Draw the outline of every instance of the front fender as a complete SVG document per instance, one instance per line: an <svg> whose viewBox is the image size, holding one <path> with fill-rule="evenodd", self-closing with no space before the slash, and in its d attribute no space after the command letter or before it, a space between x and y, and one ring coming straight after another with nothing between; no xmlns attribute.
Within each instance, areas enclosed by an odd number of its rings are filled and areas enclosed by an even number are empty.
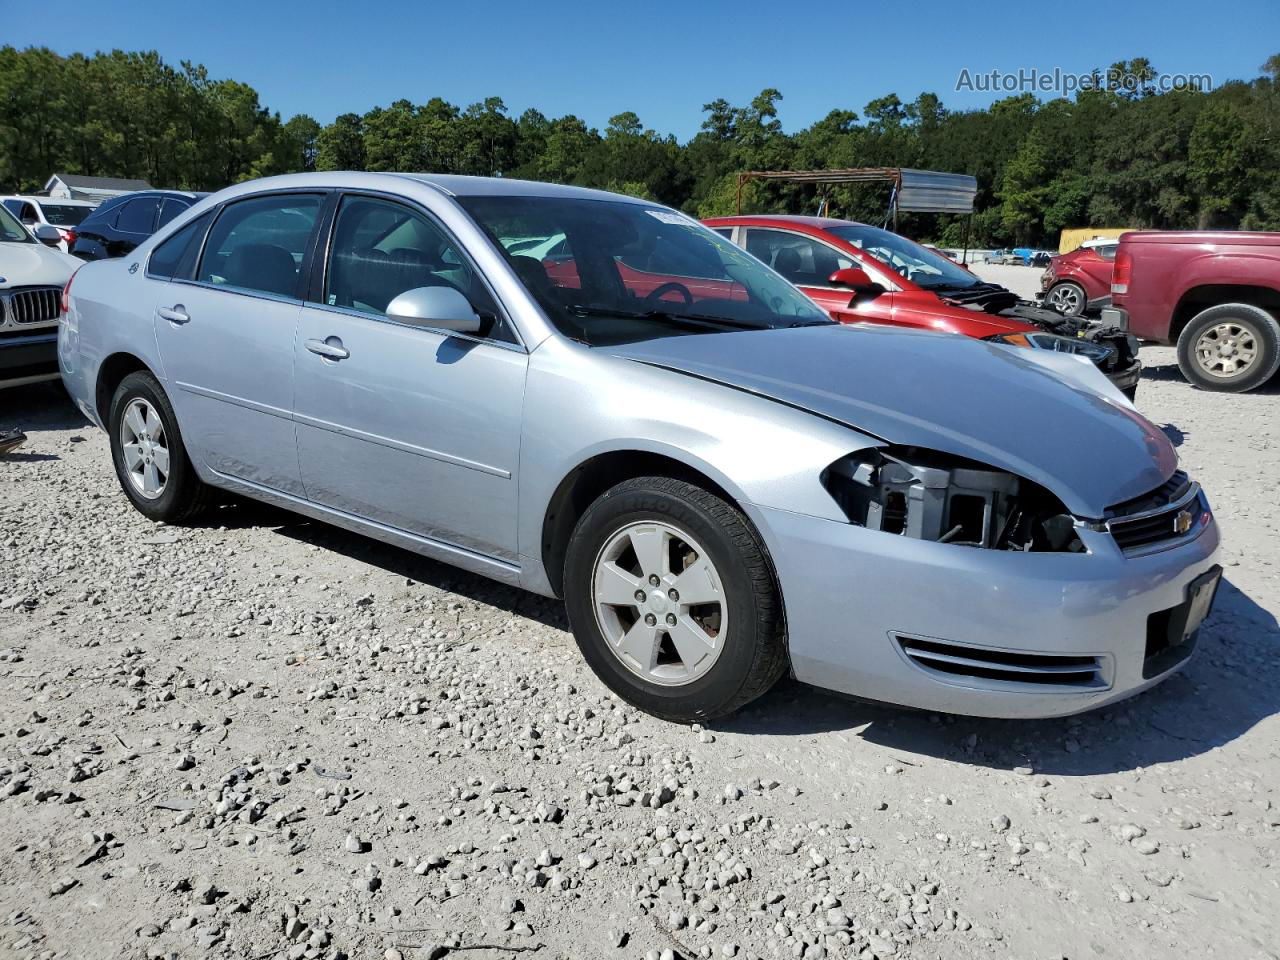
<svg viewBox="0 0 1280 960"><path fill-rule="evenodd" d="M541 554L543 523L550 503L564 480L586 462L607 453L633 452L665 456L707 476L741 505L756 505L843 522L843 515L820 481L822 471L836 459L881 441L837 423L760 396L552 338L530 356L521 442L518 547L530 588L545 593Z"/></svg>

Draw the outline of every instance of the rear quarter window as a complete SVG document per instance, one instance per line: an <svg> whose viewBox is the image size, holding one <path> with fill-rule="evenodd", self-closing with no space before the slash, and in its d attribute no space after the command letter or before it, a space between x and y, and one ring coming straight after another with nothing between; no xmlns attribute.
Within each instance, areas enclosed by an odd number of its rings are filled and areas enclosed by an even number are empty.
<svg viewBox="0 0 1280 960"><path fill-rule="evenodd" d="M150 256L147 267L147 275L159 279L190 279L200 245L212 217L212 213L205 213L182 227L156 247Z"/></svg>

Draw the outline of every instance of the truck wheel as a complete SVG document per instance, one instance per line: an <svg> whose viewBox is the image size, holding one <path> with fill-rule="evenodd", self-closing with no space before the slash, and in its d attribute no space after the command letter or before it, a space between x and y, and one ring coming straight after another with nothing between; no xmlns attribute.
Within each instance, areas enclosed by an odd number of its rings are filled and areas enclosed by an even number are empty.
<svg viewBox="0 0 1280 960"><path fill-rule="evenodd" d="M1068 317L1075 317L1083 315L1086 311L1088 302L1086 292L1083 287L1076 283L1068 281L1064 281L1051 287L1044 299L1045 304L1062 315Z"/></svg>
<svg viewBox="0 0 1280 960"><path fill-rule="evenodd" d="M1188 381L1202 389L1221 392L1246 392L1266 383L1280 368L1280 325L1270 313L1251 304L1235 303L1211 307L1194 316L1181 333L1177 343L1178 365Z"/></svg>
<svg viewBox="0 0 1280 960"><path fill-rule="evenodd" d="M200 480L187 456L173 409L161 386L150 373L139 371L125 376L114 393L107 422L112 458L121 487L136 509L150 519L174 524L193 519L212 502L212 489Z"/></svg>
<svg viewBox="0 0 1280 960"><path fill-rule="evenodd" d="M693 484L669 478L645 477L624 481L606 492L587 509L574 530L565 564L564 592L571 629L586 661L599 678L620 697L648 713L679 722L705 721L732 713L769 689L786 669L787 660L782 606L772 571L754 529L734 506Z"/></svg>

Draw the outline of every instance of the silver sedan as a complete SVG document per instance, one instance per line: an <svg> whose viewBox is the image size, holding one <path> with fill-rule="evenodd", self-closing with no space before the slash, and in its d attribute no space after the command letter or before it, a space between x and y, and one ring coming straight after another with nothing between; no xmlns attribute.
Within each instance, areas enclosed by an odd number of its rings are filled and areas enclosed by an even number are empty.
<svg viewBox="0 0 1280 960"><path fill-rule="evenodd" d="M82 411L107 431L122 491L144 516L176 524L210 506L214 487L257 498L565 602L574 635L592 669L618 695L659 716L686 721L727 715L766 691L782 674L855 695L937 710L1005 717L1057 716L1109 703L1158 682L1187 660L1218 583L1218 531L1201 488L1178 470L1172 445L1085 361L1043 351L1016 351L958 336L836 324L765 265L683 214L650 202L571 187L447 176L324 173L242 183L206 199L123 259L88 263L71 280L58 343L62 376Z"/></svg>

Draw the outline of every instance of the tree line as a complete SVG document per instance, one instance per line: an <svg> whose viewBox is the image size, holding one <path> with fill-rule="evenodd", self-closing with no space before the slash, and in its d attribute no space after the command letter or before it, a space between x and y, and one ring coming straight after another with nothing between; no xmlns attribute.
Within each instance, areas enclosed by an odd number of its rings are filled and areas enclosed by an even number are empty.
<svg viewBox="0 0 1280 960"><path fill-rule="evenodd" d="M949 110L933 92L905 102L892 92L855 110L840 108L797 133L785 133L778 116L782 93L769 87L743 106L719 99L703 105L701 130L686 142L646 127L635 112L620 112L600 131L574 115L550 117L533 108L514 117L497 96L461 107L436 97L419 104L405 98L362 114L345 113L326 126L304 113L283 121L247 83L210 77L203 66L184 61L174 67L154 51L58 55L47 49L0 47L0 191L38 191L53 172L144 178L156 186L211 190L259 176L309 170L423 171L516 177L597 187L649 198L703 217L734 212L738 171L883 166L915 167L973 174L980 185L970 241L974 246L1056 246L1058 232L1065 227L1204 228L1280 229L1280 55L1270 58L1253 79L1230 81L1210 90L1157 90L1153 65L1141 57L1111 66L1112 74L1129 78L1116 91L1097 89L1046 101L1029 94L1010 95L981 110ZM745 211L813 212L822 199L836 215L878 223L884 221L889 189L860 185L823 188L755 181L745 187ZM901 232L951 246L963 242L967 218L911 214L900 221Z"/></svg>

